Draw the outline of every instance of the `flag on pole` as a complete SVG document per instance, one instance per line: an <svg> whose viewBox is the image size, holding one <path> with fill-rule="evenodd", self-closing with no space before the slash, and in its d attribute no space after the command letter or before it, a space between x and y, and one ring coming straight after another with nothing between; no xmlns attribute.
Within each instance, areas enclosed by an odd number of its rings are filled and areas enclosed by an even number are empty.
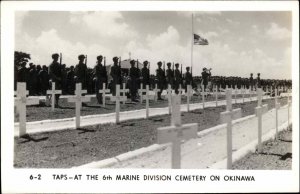
<svg viewBox="0 0 300 194"><path fill-rule="evenodd" d="M205 39L200 36L196 34L194 34L194 45L208 45L208 43L207 39Z"/></svg>

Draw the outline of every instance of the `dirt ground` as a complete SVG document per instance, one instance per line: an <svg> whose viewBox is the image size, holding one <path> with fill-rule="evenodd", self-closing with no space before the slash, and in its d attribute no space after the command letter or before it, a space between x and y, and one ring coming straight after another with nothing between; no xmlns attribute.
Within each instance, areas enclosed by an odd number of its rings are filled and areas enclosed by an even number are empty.
<svg viewBox="0 0 300 194"><path fill-rule="evenodd" d="M114 124L97 125L75 130L65 130L53 132L47 132L34 134L24 138L15 137L14 151L14 167L20 168L67 168L82 165L91 162L105 159L130 151L157 143L157 128L170 125L170 115L163 115L145 119L133 120L122 122L118 125ZM220 112L225 111L225 106L220 107L206 108L204 111L199 109L188 113L186 112L182 113L182 123L198 123L199 131L218 125L220 122ZM254 109L257 105L257 102L248 102L244 104L233 104L233 108L242 107L242 117L254 114ZM268 104L270 109L274 107L274 100L263 100L263 104ZM286 99L280 99L281 106L286 104Z"/></svg>
<svg viewBox="0 0 300 194"><path fill-rule="evenodd" d="M279 133L278 141L274 140L270 140L264 143L262 149L262 153L258 154L259 153L250 153L238 161L233 164L233 169L242 170L292 170L292 129L289 130L285 130Z"/></svg>
<svg viewBox="0 0 300 194"><path fill-rule="evenodd" d="M58 119L75 117L75 103L70 103L65 99L60 99L59 104L60 108L56 108L53 113L50 106L45 106L45 104L40 101L40 105L27 106L26 118L28 122L32 121L36 121L48 119ZM85 103L88 105L82 107L81 114L82 116L98 114L102 114L111 113L115 112L115 104L107 100L105 108L97 102L96 97L92 97L91 102ZM124 106L121 102L121 111L145 109L145 100L142 104L138 102L133 104L129 99ZM149 104L150 108L167 107L168 103L167 99L160 101L156 102L151 100ZM197 103L202 101L201 97L197 96L192 96L190 103ZM214 101L216 97L211 95L207 97L206 101ZM182 97L181 103L186 103L186 97ZM218 99L220 100L224 100L226 96L219 96ZM18 122L18 118L15 113L15 122ZM242 96L237 95L238 98Z"/></svg>

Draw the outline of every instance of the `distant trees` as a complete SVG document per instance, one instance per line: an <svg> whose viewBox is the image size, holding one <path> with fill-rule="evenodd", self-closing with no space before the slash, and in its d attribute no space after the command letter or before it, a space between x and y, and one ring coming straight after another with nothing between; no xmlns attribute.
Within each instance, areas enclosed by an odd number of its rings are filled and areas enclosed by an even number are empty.
<svg viewBox="0 0 300 194"><path fill-rule="evenodd" d="M26 52L15 51L14 56L14 64L16 68L20 68L20 67L23 62L27 62L31 59L30 54L24 53Z"/></svg>

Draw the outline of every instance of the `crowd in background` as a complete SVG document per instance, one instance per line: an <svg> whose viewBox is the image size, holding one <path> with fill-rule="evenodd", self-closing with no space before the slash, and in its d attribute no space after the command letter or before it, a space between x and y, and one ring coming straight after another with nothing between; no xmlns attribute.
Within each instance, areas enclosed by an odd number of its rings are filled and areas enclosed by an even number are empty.
<svg viewBox="0 0 300 194"><path fill-rule="evenodd" d="M285 87L289 88L293 85L291 80L265 79L260 79L259 75L256 77L251 76L247 78L232 76L227 77L225 76L213 76L208 69L204 68L201 76L192 76L189 71L189 67L186 68L186 72L184 73L178 68L178 64L175 64L176 68L177 69L171 68L171 63L167 63L168 69L162 68L162 63L158 61L158 68L156 71L156 75L150 75L149 70L144 72L137 70L136 74L131 73L120 68L120 72L118 80L118 84L122 83L126 83L126 88L133 89L132 87L133 83L136 91L140 86L140 82L149 85L152 90L157 83L160 89L166 89L169 83L173 89L178 90L178 85L182 84L182 88L186 88L186 84L190 84L194 88L199 88L199 84L205 84L203 85L212 91L213 86L217 85L220 88L226 88L226 86L240 88L243 86L250 89L260 87L264 89L267 87ZM35 96L38 95L46 95L46 91L50 89L53 77L49 71L49 66L43 65L36 65L32 63L23 62L19 68L16 64L14 74L15 88L17 82L27 82L27 90L29 90L29 95ZM77 71L84 71L73 66L68 67L64 64L59 64L60 69L59 69L61 77L59 80L61 89L63 95L70 94L74 94L75 84L80 81L76 79L76 74L83 73ZM90 68L86 67L84 74L85 77L84 82L84 88L87 89L88 94L92 94L96 93L98 76L97 78L96 65L95 68ZM114 89L114 79L116 79L113 74L109 74L104 67L102 75L103 78L101 83L106 83L109 89ZM132 68L134 68L135 62L133 59L130 63L132 64ZM144 83L144 76L147 76L147 81ZM144 63L146 70L148 63ZM118 64L118 59L114 62ZM132 79L134 75L134 83Z"/></svg>

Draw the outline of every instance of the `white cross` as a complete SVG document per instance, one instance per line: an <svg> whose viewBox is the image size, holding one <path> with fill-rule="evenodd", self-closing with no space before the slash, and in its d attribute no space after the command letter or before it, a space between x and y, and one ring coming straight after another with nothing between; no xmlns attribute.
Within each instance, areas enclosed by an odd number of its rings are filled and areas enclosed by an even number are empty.
<svg viewBox="0 0 300 194"><path fill-rule="evenodd" d="M215 96L216 108L218 105L218 87L219 86L215 85L213 90L215 94Z"/></svg>
<svg viewBox="0 0 300 194"><path fill-rule="evenodd" d="M203 110L205 107L205 98L206 92L204 90L204 85L203 84L201 85L202 91L202 100Z"/></svg>
<svg viewBox="0 0 300 194"><path fill-rule="evenodd" d="M81 83L77 83L76 86L75 95L71 97L68 98L68 102L74 102L75 104L76 119L75 121L76 125L76 129L79 128L80 128L80 113L82 102L89 102L91 100L90 97L82 96L83 90L81 90Z"/></svg>
<svg viewBox="0 0 300 194"><path fill-rule="evenodd" d="M249 91L250 103L252 100L252 91L249 87Z"/></svg>
<svg viewBox="0 0 300 194"><path fill-rule="evenodd" d="M261 153L261 149L262 133L262 115L266 113L268 110L268 104L262 105L262 97L263 93L261 88L258 88L257 91L257 95L258 105L255 109L256 116L258 117L258 152Z"/></svg>
<svg viewBox="0 0 300 194"><path fill-rule="evenodd" d="M268 96L269 90L267 85L266 90L266 95L267 93L266 98L268 98Z"/></svg>
<svg viewBox="0 0 300 194"><path fill-rule="evenodd" d="M116 123L119 123L120 117L119 118L120 106L120 101L126 101L127 99L127 97L125 96L120 96L120 85L116 85L116 96L112 96L110 100L113 101L117 102L116 103Z"/></svg>
<svg viewBox="0 0 300 194"><path fill-rule="evenodd" d="M179 93L177 94L181 96L184 92L186 90L182 89L182 87L180 83L178 91Z"/></svg>
<svg viewBox="0 0 300 194"><path fill-rule="evenodd" d="M18 107L16 105L15 103L15 105L17 116L19 114ZM26 91L26 96L30 95L29 94L29 92L27 89ZM17 91L14 91L14 96L17 96ZM25 87L26 89L26 85L25 83ZM17 82L20 83L22 82Z"/></svg>
<svg viewBox="0 0 300 194"><path fill-rule="evenodd" d="M232 121L241 117L241 108L236 109L232 109L232 89L227 89L226 92L226 111L220 113L221 121L221 123L227 123L227 169L231 169L232 167Z"/></svg>
<svg viewBox="0 0 300 194"><path fill-rule="evenodd" d="M146 100L146 117L148 120L149 116L149 85L146 85L146 95L142 96L144 97L142 98Z"/></svg>
<svg viewBox="0 0 300 194"><path fill-rule="evenodd" d="M287 98L288 103L287 101L288 107L288 130L290 127L290 109L292 101L291 102L290 96L291 92L290 89L286 92L288 92L288 100Z"/></svg>
<svg viewBox="0 0 300 194"><path fill-rule="evenodd" d="M17 95L15 99L14 98L15 104L15 105L19 114L19 136L22 136L26 134L26 106L29 105L34 105L39 104L39 98L26 98L26 93L27 95L28 91L26 91L26 83L22 82L18 82L17 85Z"/></svg>
<svg viewBox="0 0 300 194"><path fill-rule="evenodd" d="M244 97L245 91L245 87L243 86L241 91L242 93L242 101L244 104Z"/></svg>
<svg viewBox="0 0 300 194"><path fill-rule="evenodd" d="M126 97L126 100L123 101L123 104L125 104L127 100L126 93L127 92L129 92L129 89L126 89L126 85L127 84L123 83L123 89L120 89L120 93L122 93L122 96ZM125 98L124 97L124 99L125 99Z"/></svg>
<svg viewBox="0 0 300 194"><path fill-rule="evenodd" d="M189 113L190 109L190 105L189 107L190 102L190 98L192 95L192 90L191 85L187 85L187 94L186 92L187 100L187 110Z"/></svg>
<svg viewBox="0 0 300 194"><path fill-rule="evenodd" d="M271 85L270 90L270 98L272 98L273 88Z"/></svg>
<svg viewBox="0 0 300 194"><path fill-rule="evenodd" d="M278 138L278 111L280 108L280 103L278 103L277 89L275 89L275 112L276 116L275 117L276 125L275 129L276 127L276 132L275 137L277 141Z"/></svg>
<svg viewBox="0 0 300 194"><path fill-rule="evenodd" d="M235 105L237 102L237 85L235 85Z"/></svg>
<svg viewBox="0 0 300 194"><path fill-rule="evenodd" d="M52 104L51 105L51 110L54 111L55 103L55 94L60 94L63 92L60 90L55 90L55 82L52 82L52 89L51 90L47 90L47 94L51 95Z"/></svg>
<svg viewBox="0 0 300 194"><path fill-rule="evenodd" d="M172 104L171 101L172 91L171 86L172 85L168 84L167 95L168 100L168 104L169 114L171 114L171 108Z"/></svg>
<svg viewBox="0 0 300 194"><path fill-rule="evenodd" d="M161 92L161 90L157 88L157 84L155 84L155 87L153 91L154 91L155 95L154 100L155 98L155 102L157 102L158 96L158 92Z"/></svg>
<svg viewBox="0 0 300 194"><path fill-rule="evenodd" d="M176 95L172 96L172 109L171 126L164 127L158 128L157 139L158 137L158 143L161 144L172 142L172 167L173 169L177 169L181 168L181 141L184 140L188 140L193 138L197 138L198 124L196 123L186 124L182 125L181 122L180 101L180 96Z"/></svg>
<svg viewBox="0 0 300 194"><path fill-rule="evenodd" d="M140 86L140 90L139 88L138 92L140 96L140 102L142 105L143 99L143 92L146 92L146 89L143 89L143 85L141 82Z"/></svg>
<svg viewBox="0 0 300 194"><path fill-rule="evenodd" d="M105 107L106 93L110 93L110 89L106 89L106 83L103 83L103 89L101 90L100 88L99 93L103 94L102 95L102 99L103 107Z"/></svg>

